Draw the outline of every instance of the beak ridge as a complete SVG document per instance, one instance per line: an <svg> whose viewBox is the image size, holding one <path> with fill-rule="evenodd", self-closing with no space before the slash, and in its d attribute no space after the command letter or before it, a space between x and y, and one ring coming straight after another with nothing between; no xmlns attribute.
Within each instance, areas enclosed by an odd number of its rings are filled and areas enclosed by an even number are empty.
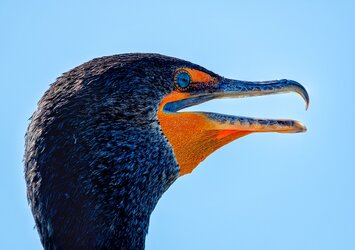
<svg viewBox="0 0 355 250"><path fill-rule="evenodd" d="M304 100L306 104L306 110L308 109L309 103L309 96L305 88L299 83L295 81L286 79L267 81L245 81L235 80L224 78L218 83L214 86L213 92L217 98L230 97L236 97L238 98L254 96L258 96L274 94L283 93L294 92L300 95Z"/></svg>

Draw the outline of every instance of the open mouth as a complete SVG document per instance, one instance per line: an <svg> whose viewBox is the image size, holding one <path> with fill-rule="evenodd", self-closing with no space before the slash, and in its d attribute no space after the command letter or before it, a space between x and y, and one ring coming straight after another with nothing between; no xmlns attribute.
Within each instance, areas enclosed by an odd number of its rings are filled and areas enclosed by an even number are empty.
<svg viewBox="0 0 355 250"><path fill-rule="evenodd" d="M178 112L182 109L200 104L214 99L225 98L237 98L275 94L293 92L299 94L305 101L307 110L309 103L309 95L302 85L295 81L283 79L284 80L279 80L258 82L240 81L223 78L218 84L211 89L204 91L197 91L182 95L181 98L176 98L175 100L165 103L162 112L170 114L195 114L205 116L210 122L212 127L215 126L220 129L227 130L251 132L269 132L292 133L305 132L306 128L303 124L295 120L271 119L252 118L248 117L230 115L207 112Z"/></svg>

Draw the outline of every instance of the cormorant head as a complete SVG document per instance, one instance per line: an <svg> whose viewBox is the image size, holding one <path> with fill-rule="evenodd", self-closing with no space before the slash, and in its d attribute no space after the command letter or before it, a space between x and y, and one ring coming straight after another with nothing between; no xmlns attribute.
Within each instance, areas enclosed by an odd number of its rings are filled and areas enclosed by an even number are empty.
<svg viewBox="0 0 355 250"><path fill-rule="evenodd" d="M300 95L305 100L307 109L309 102L309 97L304 87L295 81L285 79L253 82L228 79L195 64L182 60L157 54L141 54L137 53L98 58L86 63L67 73L61 78L69 91L61 91L58 82L53 90L59 93L51 93L51 101L54 94L57 99L71 99L73 109L60 109L66 113L62 115L78 120L80 116L81 124L88 123L95 117L112 124L116 121L124 123L126 127L138 128L157 121L164 135L168 140L172 147L182 175L189 173L210 154L227 143L254 132L271 132L290 133L303 132L307 129L299 122L291 120L258 119L205 112L184 112L182 109L203 103L218 98L237 98L289 92L294 92ZM68 97L73 94L73 98ZM70 113L74 109L74 114Z"/></svg>
<svg viewBox="0 0 355 250"><path fill-rule="evenodd" d="M94 59L69 71L58 78L40 100L27 131L25 155L25 170L28 196L39 233L45 249L94 248L141 249L144 245L144 239L148 229L149 217L160 197L178 176L189 173L210 154L227 143L253 132L271 132L292 133L305 131L305 127L299 122L290 120L266 120L204 112L184 112L182 109L214 99L227 97L234 98L263 95L286 92L295 92L301 95L308 105L309 100L307 92L299 83L289 80L280 80L260 82L250 82L228 79L220 76L195 64L175 58L154 54L124 54Z"/></svg>

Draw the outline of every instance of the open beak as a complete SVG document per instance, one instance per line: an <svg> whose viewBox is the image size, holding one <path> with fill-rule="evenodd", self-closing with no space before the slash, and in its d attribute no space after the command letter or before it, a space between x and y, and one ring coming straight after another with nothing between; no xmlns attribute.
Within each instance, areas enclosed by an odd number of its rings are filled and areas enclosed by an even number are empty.
<svg viewBox="0 0 355 250"><path fill-rule="evenodd" d="M169 113L183 113L178 111L185 108L200 104L213 99L224 98L237 98L275 94L282 93L294 92L300 95L305 101L307 110L309 103L309 96L305 88L296 81L284 79L280 80L264 81L258 81L254 82L250 81L242 81L222 78L217 84L207 90L191 92L181 96L181 99L177 98L174 101L165 103L162 111ZM302 123L292 120L266 119L253 118L229 115L206 112L192 112L195 114L200 114L205 116L210 121L211 126L215 126L220 130L227 130L251 132L271 132L290 133L305 132L306 128ZM186 114L190 112L182 112Z"/></svg>
<svg viewBox="0 0 355 250"><path fill-rule="evenodd" d="M309 102L309 97L304 87L295 81L289 80L279 80L259 82L255 82L232 80L223 78L210 85L208 85L197 90L192 90L183 92L179 91L173 91L164 98L160 104L159 109L158 116L161 127L164 134L172 146L180 168L180 174L183 175L192 172L195 167L214 151L230 142L254 132L270 132L289 133L306 132L306 127L298 121L290 120L266 119L252 118L206 112L177 112L182 109L218 98L239 98L243 97L267 95L281 93L294 92L300 95L305 100L307 109Z"/></svg>

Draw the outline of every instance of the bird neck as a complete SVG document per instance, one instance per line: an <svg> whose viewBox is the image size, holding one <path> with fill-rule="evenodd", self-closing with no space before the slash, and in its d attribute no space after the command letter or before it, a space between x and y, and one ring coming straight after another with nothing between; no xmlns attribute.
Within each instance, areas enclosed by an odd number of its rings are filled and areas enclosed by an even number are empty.
<svg viewBox="0 0 355 250"><path fill-rule="evenodd" d="M82 249L110 248L119 249L143 249L146 235L148 230L150 216L161 196L178 177L180 173L171 146L162 135L158 124L152 122L146 126L135 127L127 125L121 126L117 121L114 127L101 128L104 134L97 135L90 133L66 129L65 134L61 134L55 144L48 144L52 151L41 159L41 154L34 154L30 156L36 158L30 164L27 175L31 184L29 190L33 214L45 249ZM47 139L44 135L42 141L46 144ZM96 122L93 126L98 126Z"/></svg>
<svg viewBox="0 0 355 250"><path fill-rule="evenodd" d="M90 216L93 225L100 225L94 234L100 235L102 228L106 231L103 235L104 239L104 246L110 248L114 247L118 249L143 249L146 235L148 230L150 216L161 196L179 176L179 170L170 145L165 138L161 136L161 132L157 124L152 123L147 127L141 127L125 126L125 132L122 136L129 134L129 138L121 138L122 128L112 131L112 135L107 138L114 138L109 143L105 142L101 146L100 152L92 158L91 168L86 177L93 180L87 189L94 194L95 200L95 207L89 209L90 214L95 209L96 216Z"/></svg>

